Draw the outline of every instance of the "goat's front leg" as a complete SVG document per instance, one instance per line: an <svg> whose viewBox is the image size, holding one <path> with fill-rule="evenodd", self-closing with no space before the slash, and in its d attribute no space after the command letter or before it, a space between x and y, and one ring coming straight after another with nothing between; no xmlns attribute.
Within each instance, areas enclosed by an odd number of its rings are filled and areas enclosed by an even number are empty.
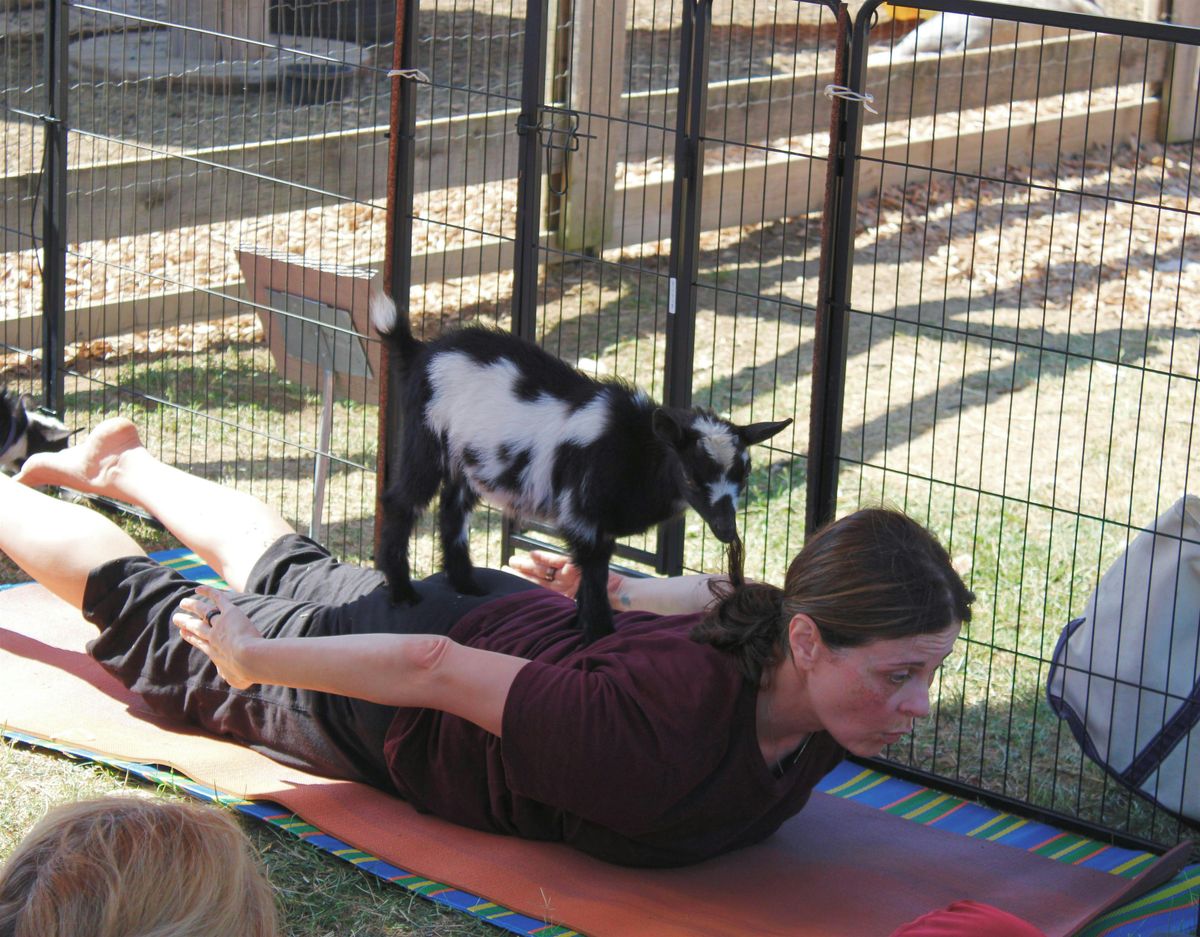
<svg viewBox="0 0 1200 937"><path fill-rule="evenodd" d="M439 532L442 546L443 568L451 585L462 595L482 595L486 592L477 582L473 574L474 569L469 552L469 522L471 514L478 502L478 497L463 476L457 473L448 473L443 481L439 511Z"/></svg>
<svg viewBox="0 0 1200 937"><path fill-rule="evenodd" d="M613 633L613 615L608 593L609 565L616 543L610 539L594 544L571 544L572 559L581 574L576 596L579 624L585 645Z"/></svg>

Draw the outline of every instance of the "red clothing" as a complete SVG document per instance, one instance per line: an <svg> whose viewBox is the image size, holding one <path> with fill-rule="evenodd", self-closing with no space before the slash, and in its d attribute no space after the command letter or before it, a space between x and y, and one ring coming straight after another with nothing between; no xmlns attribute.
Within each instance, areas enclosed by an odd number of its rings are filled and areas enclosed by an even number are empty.
<svg viewBox="0 0 1200 937"><path fill-rule="evenodd" d="M762 840L803 807L816 783L843 758L844 751L826 732L815 733L796 762L778 778L763 760L756 736L756 687L742 677L732 656L688 637L699 615L661 616L640 612L617 614L614 634L582 649L573 622L575 603L551 593L521 593L492 601L468 613L448 634L460 643L532 659L514 680L503 714L503 740L464 720L435 710L399 709L383 747L396 790L419 808L466 826L535 839L562 841L602 859L628 865L667 866L691 863Z"/></svg>
<svg viewBox="0 0 1200 937"><path fill-rule="evenodd" d="M1033 925L993 906L969 900L963 900L927 914L897 929L890 937L1047 937L1042 931Z"/></svg>

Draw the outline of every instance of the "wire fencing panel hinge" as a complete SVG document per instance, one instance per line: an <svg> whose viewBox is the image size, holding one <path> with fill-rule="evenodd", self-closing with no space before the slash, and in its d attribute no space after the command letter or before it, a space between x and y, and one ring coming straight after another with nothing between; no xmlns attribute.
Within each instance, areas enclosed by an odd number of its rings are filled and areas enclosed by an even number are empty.
<svg viewBox="0 0 1200 937"><path fill-rule="evenodd" d="M516 127L519 134L538 133L543 148L552 159L557 154L573 153L579 151L581 139L595 139L595 135L579 131L581 113L569 108L551 105L542 105L536 112L537 122L531 122L522 114L517 117ZM549 193L560 198L567 194L568 185L564 172L562 184L556 185L549 183ZM563 171L556 160L551 174Z"/></svg>

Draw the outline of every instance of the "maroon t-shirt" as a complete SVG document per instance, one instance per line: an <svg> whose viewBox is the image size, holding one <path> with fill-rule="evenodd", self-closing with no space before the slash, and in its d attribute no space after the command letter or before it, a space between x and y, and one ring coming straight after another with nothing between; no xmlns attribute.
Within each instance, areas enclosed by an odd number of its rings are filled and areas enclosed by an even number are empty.
<svg viewBox="0 0 1200 937"><path fill-rule="evenodd" d="M470 827L532 839L562 841L599 858L626 865L667 866L694 862L762 840L803 807L816 783L843 758L844 751L826 732L815 733L796 764L777 777L761 756L756 733L756 687L742 677L731 655L689 639L699 615L665 616L636 612L615 615L615 633L581 649L573 601L539 590L508 596L479 606L454 626L449 636L461 643L530 659L512 684L503 715L502 740L465 720L431 709L400 709L389 729L384 751L398 792L420 809Z"/></svg>

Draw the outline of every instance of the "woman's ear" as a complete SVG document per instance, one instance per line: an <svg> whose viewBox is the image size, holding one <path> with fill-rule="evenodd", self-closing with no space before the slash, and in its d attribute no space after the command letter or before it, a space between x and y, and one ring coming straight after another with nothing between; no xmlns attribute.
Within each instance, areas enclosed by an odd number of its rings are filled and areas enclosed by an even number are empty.
<svg viewBox="0 0 1200 937"><path fill-rule="evenodd" d="M794 615L788 624L789 644L793 660L801 669L808 670L816 661L823 644L817 625L810 616L802 613Z"/></svg>

